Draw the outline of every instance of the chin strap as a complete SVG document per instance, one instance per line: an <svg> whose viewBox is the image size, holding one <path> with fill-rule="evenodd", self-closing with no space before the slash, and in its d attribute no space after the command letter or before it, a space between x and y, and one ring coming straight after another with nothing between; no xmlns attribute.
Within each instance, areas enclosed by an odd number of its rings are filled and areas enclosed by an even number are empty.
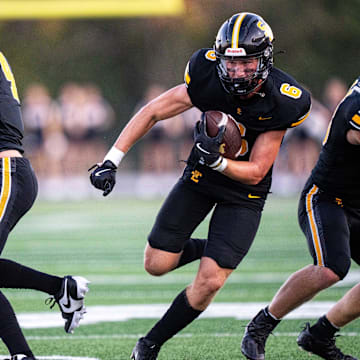
<svg viewBox="0 0 360 360"><path fill-rule="evenodd" d="M263 98L264 96L265 98L265 93L263 92L258 92L254 91L251 93L258 95Z"/></svg>

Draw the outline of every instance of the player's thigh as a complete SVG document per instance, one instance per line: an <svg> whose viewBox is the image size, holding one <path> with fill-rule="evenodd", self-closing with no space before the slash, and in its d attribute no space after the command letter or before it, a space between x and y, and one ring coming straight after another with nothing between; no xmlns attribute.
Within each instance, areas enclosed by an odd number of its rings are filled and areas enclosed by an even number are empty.
<svg viewBox="0 0 360 360"><path fill-rule="evenodd" d="M152 248L163 250L176 253L182 251L185 244L195 229L211 210L214 205L214 201L207 196L199 192L195 191L187 185L181 180L179 180L167 197L158 214L154 225L148 238L148 242Z"/></svg>
<svg viewBox="0 0 360 360"><path fill-rule="evenodd" d="M350 233L346 214L344 208L336 202L334 198L329 197L316 187L309 187L302 195L299 202L298 217L299 223L308 243L309 250L314 260L314 264L320 266L326 266L335 272L341 279L345 277L350 267Z"/></svg>
<svg viewBox="0 0 360 360"><path fill-rule="evenodd" d="M258 208L254 207L249 207L236 204L218 204L214 210L211 220L209 230L208 242L205 250L204 255L213 259L221 268L235 269L250 249L256 234L260 222L262 210L262 206Z"/></svg>
<svg viewBox="0 0 360 360"><path fill-rule="evenodd" d="M23 158L0 158L0 189L1 187L0 196L0 253L2 252L9 234L21 218L31 207L37 195L37 183L35 175L28 160Z"/></svg>

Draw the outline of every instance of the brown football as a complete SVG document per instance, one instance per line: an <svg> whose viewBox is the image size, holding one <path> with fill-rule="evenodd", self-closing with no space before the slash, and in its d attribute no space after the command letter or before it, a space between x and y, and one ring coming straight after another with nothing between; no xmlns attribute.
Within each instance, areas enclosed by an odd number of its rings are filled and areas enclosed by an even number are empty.
<svg viewBox="0 0 360 360"><path fill-rule="evenodd" d="M206 111L204 116L206 123L206 127L207 135L214 138L217 134L220 126L225 125L226 128L222 142L220 146L220 153L226 158L234 160L239 156L241 150L242 140L240 129L234 118L232 116L219 111Z"/></svg>

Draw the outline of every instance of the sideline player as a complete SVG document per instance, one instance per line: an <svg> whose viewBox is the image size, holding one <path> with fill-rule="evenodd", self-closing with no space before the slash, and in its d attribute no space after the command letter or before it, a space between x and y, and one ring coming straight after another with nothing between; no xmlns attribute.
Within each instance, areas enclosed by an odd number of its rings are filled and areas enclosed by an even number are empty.
<svg viewBox="0 0 360 360"><path fill-rule="evenodd" d="M269 25L258 15L244 12L236 14L224 22L218 31L214 48L200 49L192 55L185 72L185 84L174 87L143 107L130 121L121 133L101 164L97 165L90 176L92 184L103 191L103 195L109 194L114 186L116 169L125 153L158 121L173 117L194 106L204 112L208 110L218 110L233 116L237 121L243 137L242 152L236 160L225 159L218 152L224 128L216 138L207 137L204 122L198 123L195 132L195 143L183 174L168 196L157 217L146 246L144 267L152 275L159 276L196 259L201 259L197 274L193 282L177 296L164 316L148 333L137 342L131 357L136 360L156 359L161 346L202 313L249 250L258 228L263 207L271 184L272 168L286 130L299 124L306 118L311 106L309 94L292 77L273 66L273 34ZM195 229L213 209L207 239L192 239L191 235Z"/></svg>
<svg viewBox="0 0 360 360"><path fill-rule="evenodd" d="M345 277L351 265L351 258L360 265L360 188L359 184L360 170L356 163L360 155L360 77L354 83L336 110L328 129L319 158L305 186L300 199L298 216L300 225L307 239L310 252L314 260L314 265L310 265L294 273L280 288L268 307L260 311L248 325L242 343L242 351L250 360L264 360L266 338L285 315L312 298L320 291L329 287ZM344 297L312 326L308 322L297 340L298 346L327 360L357 360L353 357L343 354L335 344L335 334L339 329L360 316L360 283L351 289Z"/></svg>
<svg viewBox="0 0 360 360"><path fill-rule="evenodd" d="M21 218L32 206L37 195L38 188L36 178L29 160L23 157L24 150L22 145L23 133L23 124L20 109L20 102L13 73L4 55L0 51L0 185L1 189L0 196L0 253L2 252L10 232ZM62 278L46 274L1 257L0 262L0 288L11 288L34 289L50 294L52 298L52 308L57 302L65 320L65 331L69 333L76 327L85 312L84 301L85 294L88 290L87 285L88 281L81 277L66 276ZM12 360L36 360L24 336L11 306L4 294L0 290L0 337L9 350Z"/></svg>

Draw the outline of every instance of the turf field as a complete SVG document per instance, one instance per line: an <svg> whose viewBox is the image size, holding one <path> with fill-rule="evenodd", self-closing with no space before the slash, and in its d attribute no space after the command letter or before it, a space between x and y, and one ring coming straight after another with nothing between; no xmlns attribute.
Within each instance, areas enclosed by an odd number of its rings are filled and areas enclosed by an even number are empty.
<svg viewBox="0 0 360 360"><path fill-rule="evenodd" d="M168 304L191 280L199 263L191 264L161 278L152 278L144 272L142 264L144 247L147 236L162 200L147 201L104 198L98 200L67 203L63 202L51 203L38 201L30 212L24 217L10 236L3 256L50 273L61 275L71 274L84 276L91 280L90 291L86 300L90 319L91 311L101 305L138 305L135 310L146 304ZM270 197L264 211L262 223L252 249L217 297L215 303L268 302L288 275L311 261L304 238L297 225L297 200ZM66 335L61 327L36 328L37 321L29 328L25 329L25 333L38 358L58 360L87 359L115 360L128 359L136 340L154 324L155 319L143 318L137 314L136 318L125 321L109 321L83 325L72 335ZM200 318L164 346L158 360L204 360L241 359L240 342L247 320L238 320L234 317L218 318ZM283 321L268 341L266 359L308 359L308 354L298 350L295 339L305 319ZM60 315L55 308L51 310L44 304L46 294L28 290L5 290L17 314L47 312L37 320L45 318L49 312ZM336 341L345 351L360 357L360 322L357 321L343 329L343 335ZM348 282L325 291L316 297L315 301L336 301L352 284ZM206 222L196 230L196 236L206 236L207 226ZM0 354L7 354L6 348L0 343ZM353 264L352 269L357 274L360 268Z"/></svg>

